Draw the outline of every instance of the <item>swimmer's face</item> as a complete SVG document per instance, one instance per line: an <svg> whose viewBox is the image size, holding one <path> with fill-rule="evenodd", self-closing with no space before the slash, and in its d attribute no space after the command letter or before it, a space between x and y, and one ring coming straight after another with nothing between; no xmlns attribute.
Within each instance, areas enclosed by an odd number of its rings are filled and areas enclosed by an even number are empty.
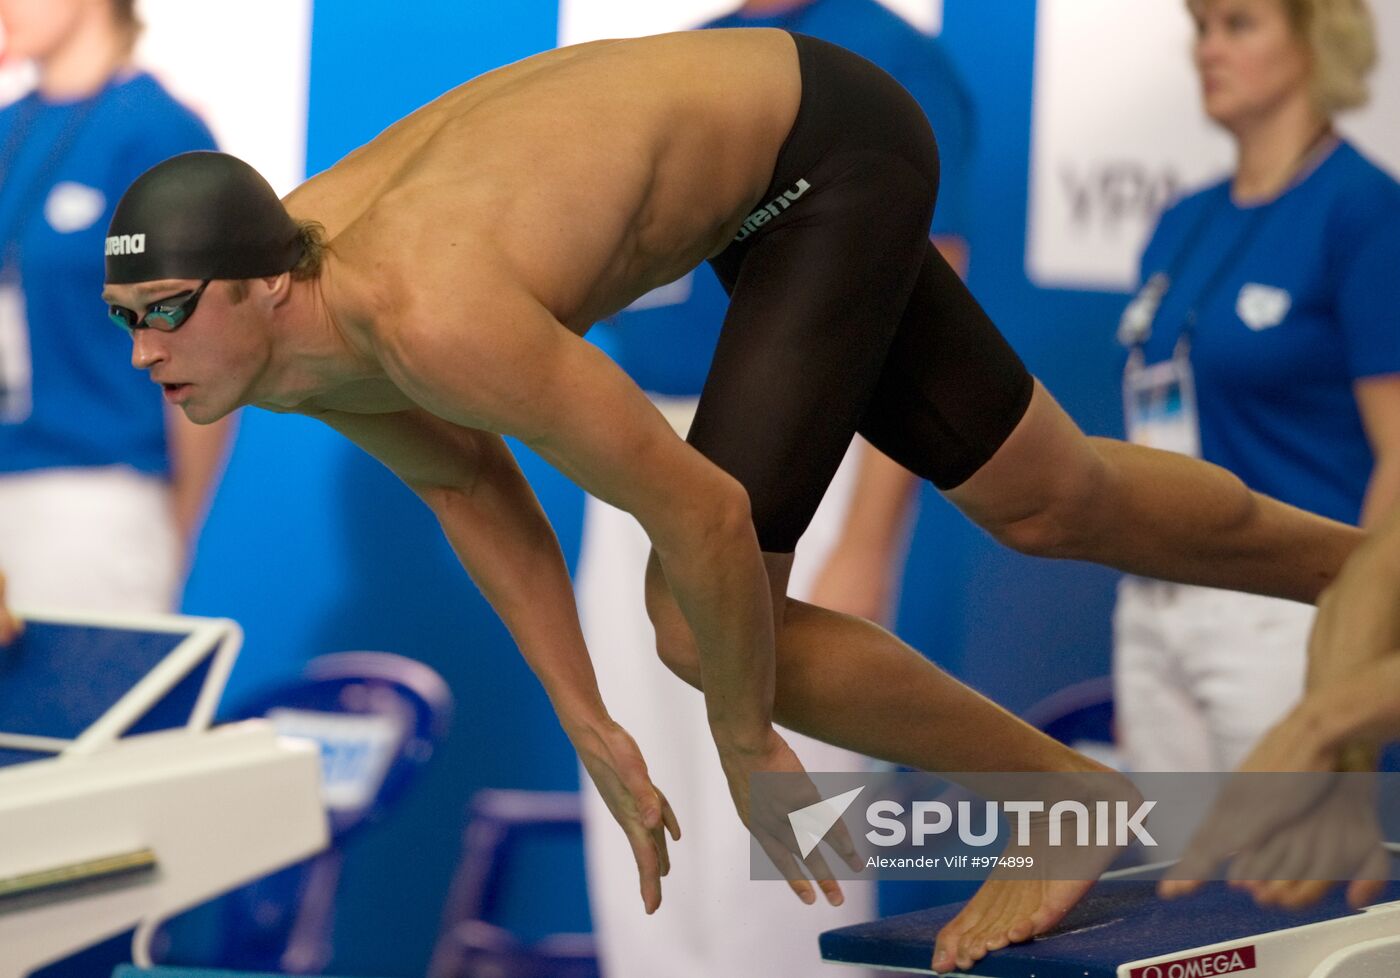
<svg viewBox="0 0 1400 978"><path fill-rule="evenodd" d="M30 60L42 61L52 55L77 28L82 16L84 4L79 0L0 0L0 24L4 33L0 63L7 64Z"/></svg>
<svg viewBox="0 0 1400 978"><path fill-rule="evenodd" d="M150 327L132 330L132 366L147 372L153 382L161 386L166 402L179 407L192 422L206 424L218 420L245 403L269 356L267 323L256 296L258 281L247 283L216 280L205 289L192 313L172 332ZM200 280L163 280L129 285L108 285L103 293L104 302L143 314L152 305L162 308L177 305L191 296L202 286Z"/></svg>
<svg viewBox="0 0 1400 978"><path fill-rule="evenodd" d="M1205 110L1214 121L1234 132L1257 119L1266 118L1275 109L1301 94L1307 96L1312 68L1311 53L1290 20L1281 0L1203 0L1189 4L1196 28L1194 62L1200 77Z"/></svg>

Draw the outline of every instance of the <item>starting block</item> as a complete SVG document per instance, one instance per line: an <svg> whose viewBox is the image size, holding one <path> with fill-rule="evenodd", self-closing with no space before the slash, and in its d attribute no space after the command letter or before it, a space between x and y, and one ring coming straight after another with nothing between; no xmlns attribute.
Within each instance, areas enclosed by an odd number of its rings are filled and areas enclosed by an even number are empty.
<svg viewBox="0 0 1400 978"><path fill-rule="evenodd" d="M233 621L172 616L82 617L20 612L27 628L21 640L0 650L0 951L0 978L19 978L106 939L134 930L133 959L149 966L149 943L157 927L175 914L323 849L328 839L319 754L309 742L280 738L266 720L211 727L214 711L242 639Z"/></svg>
<svg viewBox="0 0 1400 978"><path fill-rule="evenodd" d="M1100 882L1054 931L1035 940L990 953L969 972L943 972L977 978L1213 978L1236 975L1246 978L1393 978L1400 973L1400 887L1392 882L1378 904L1356 913L1345 905L1342 885L1324 901L1304 911L1262 910L1248 894L1229 889L1224 883L1210 883L1193 896L1169 902L1157 899L1153 881L1112 880ZM956 904L830 931L821 936L822 957L827 961L929 975L935 935L964 905Z"/></svg>

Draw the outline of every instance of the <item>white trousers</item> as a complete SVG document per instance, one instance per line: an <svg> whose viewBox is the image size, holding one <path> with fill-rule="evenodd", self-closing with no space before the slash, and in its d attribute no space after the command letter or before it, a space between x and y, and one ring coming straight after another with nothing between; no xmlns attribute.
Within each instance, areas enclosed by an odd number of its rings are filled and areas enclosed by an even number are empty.
<svg viewBox="0 0 1400 978"><path fill-rule="evenodd" d="M181 549L173 522L168 485L164 480L123 466L40 470L0 476L0 569L7 577L7 601L14 606L47 610L169 612L175 607L181 571Z"/></svg>
<svg viewBox="0 0 1400 978"><path fill-rule="evenodd" d="M1262 735L1299 702L1305 688L1307 640L1316 613L1313 606L1275 598L1127 577L1120 583L1114 617L1114 667L1117 735L1127 762L1136 771L1222 771L1237 768Z"/></svg>
<svg viewBox="0 0 1400 978"><path fill-rule="evenodd" d="M843 882L844 906L803 905L782 881L751 881L748 833L737 816L709 732L702 694L673 675L656 656L654 634L642 601L649 540L632 517L591 498L587 500L577 589L584 630L609 712L636 738L653 778L671 803L682 826L683 838L671 846L672 870L662 881L663 904L651 918L644 915L631 848L585 773L581 775L589 895L604 978L807 978L821 970L818 936L824 930L872 919L877 911L873 883ZM798 549L789 591L796 596L806 592L835 538L854 476L850 454ZM810 772L860 771L869 765L866 758L784 730L784 736ZM693 401L660 398L657 402L679 432L686 429ZM868 973L844 970L854 978Z"/></svg>

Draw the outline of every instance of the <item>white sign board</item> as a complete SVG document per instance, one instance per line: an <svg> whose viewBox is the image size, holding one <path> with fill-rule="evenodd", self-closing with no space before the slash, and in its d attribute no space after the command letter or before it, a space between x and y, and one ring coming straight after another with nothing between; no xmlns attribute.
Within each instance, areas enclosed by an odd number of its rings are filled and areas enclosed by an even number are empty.
<svg viewBox="0 0 1400 978"><path fill-rule="evenodd" d="M306 142L312 0L200 0L140 0L139 13L146 27L137 51L137 61L208 122L221 148L251 163L283 196L305 179Z"/></svg>
<svg viewBox="0 0 1400 978"><path fill-rule="evenodd" d="M1038 286L1127 291L1135 287L1138 258L1163 206L1176 194L1222 178L1232 168L1233 144L1204 116L1191 57L1193 26L1183 0L1041 0L1038 4L1027 244L1027 274ZM1381 0L1370 5L1378 20L1380 50L1394 52L1373 78L1373 103L1366 111L1342 118L1342 127L1367 152L1400 173L1400 65L1400 2Z"/></svg>

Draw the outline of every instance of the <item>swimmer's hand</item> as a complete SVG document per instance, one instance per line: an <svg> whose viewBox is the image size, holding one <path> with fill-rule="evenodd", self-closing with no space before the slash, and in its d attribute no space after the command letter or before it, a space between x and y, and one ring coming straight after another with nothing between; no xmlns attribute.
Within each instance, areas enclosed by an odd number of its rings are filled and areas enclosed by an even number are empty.
<svg viewBox="0 0 1400 978"><path fill-rule="evenodd" d="M21 620L9 611L5 598L5 580L4 575L0 573L0 646L8 645L18 638L23 629Z"/></svg>
<svg viewBox="0 0 1400 978"><path fill-rule="evenodd" d="M740 818L800 899L810 905L816 900L808 875L817 881L829 904L839 907L845 899L818 847L803 859L789 817L791 813L823 800L796 755L775 729L770 728L761 743L744 748L732 744L718 743L721 762ZM863 868L844 822L838 820L825 837L825 841L854 871ZM751 777L757 774L783 774L801 777L765 778L757 804L751 792Z"/></svg>
<svg viewBox="0 0 1400 978"><path fill-rule="evenodd" d="M602 722L566 730L584 766L610 811L625 833L631 845L639 873L641 893L646 913L652 914L661 904L661 878L669 873L670 865L666 834L678 841L681 835L680 827L668 801L650 779L645 762L633 738L609 717Z"/></svg>

